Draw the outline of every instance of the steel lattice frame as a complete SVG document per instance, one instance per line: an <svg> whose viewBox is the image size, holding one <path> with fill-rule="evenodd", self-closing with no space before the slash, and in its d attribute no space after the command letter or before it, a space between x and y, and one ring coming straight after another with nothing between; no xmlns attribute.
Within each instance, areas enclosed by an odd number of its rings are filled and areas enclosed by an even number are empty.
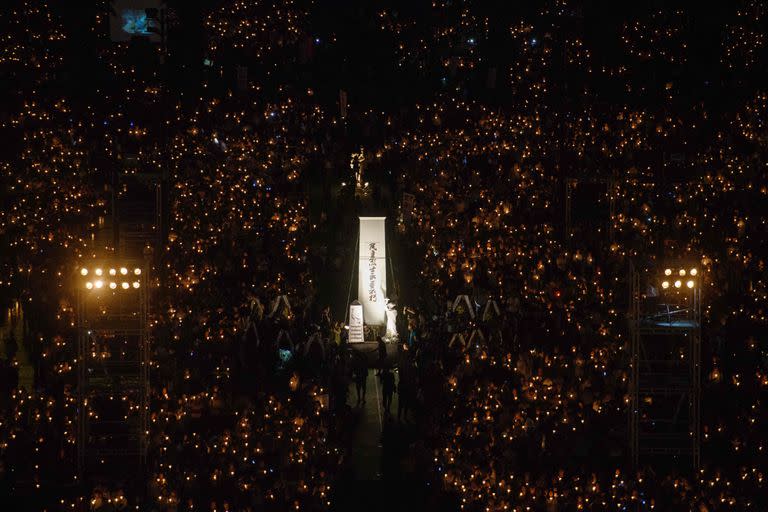
<svg viewBox="0 0 768 512"><path fill-rule="evenodd" d="M114 461L127 470L138 467L141 472L146 462L149 433L149 353L148 322L150 302L149 294L148 261L122 260L116 266L114 262L89 262L92 268L99 267L105 269L122 266L141 269L141 274L130 279L140 283L138 290L104 290L103 295L109 295L108 299L99 302L92 290L84 289L84 279L78 275L75 286L77 329L77 475L82 480L89 468L89 463L95 460ZM129 392L137 397L138 421L133 423L126 417L125 421L94 421L88 413L88 400L97 397L121 395ZM128 359L99 361L89 353L91 340L100 336L111 338L121 337L135 350ZM100 447L93 441L92 430L97 424L105 438L125 437L129 441L123 446Z"/></svg>
<svg viewBox="0 0 768 512"><path fill-rule="evenodd" d="M648 321L652 316L643 307L648 299L641 288L641 271L630 264L630 307L629 316L630 338L630 376L629 380L630 402L628 412L629 452L632 466L638 468L641 455L690 455L693 469L698 469L700 465L701 381L701 286L697 285L685 294L687 307L677 310L678 315L682 313L683 322L653 323ZM689 360L684 366L675 359L651 359L648 354L656 347L651 346L653 340L667 342L672 348L674 341L685 338L687 343L678 345L678 350L687 345L686 352L679 352ZM650 433L643 429L644 425L669 422L673 428L682 405L687 399L688 405L688 431L668 434ZM672 418L648 418L646 404L653 404L655 400L661 401L678 399L677 408Z"/></svg>

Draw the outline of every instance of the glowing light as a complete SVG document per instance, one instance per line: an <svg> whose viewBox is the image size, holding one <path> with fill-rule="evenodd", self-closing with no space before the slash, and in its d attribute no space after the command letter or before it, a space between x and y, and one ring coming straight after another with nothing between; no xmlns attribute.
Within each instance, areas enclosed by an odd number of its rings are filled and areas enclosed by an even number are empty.
<svg viewBox="0 0 768 512"><path fill-rule="evenodd" d="M103 287L103 283L104 284L102 280L96 280L94 284L95 288L99 289Z"/></svg>
<svg viewBox="0 0 768 512"><path fill-rule="evenodd" d="M672 270L668 268L666 269L665 269L664 273L666 276L670 276L672 274Z"/></svg>
<svg viewBox="0 0 768 512"><path fill-rule="evenodd" d="M689 273L690 273L691 276L696 276L698 272L696 268L692 268Z"/></svg>
<svg viewBox="0 0 768 512"><path fill-rule="evenodd" d="M680 288L682 286L682 282L680 280L676 280L674 283L675 288Z"/></svg>
<svg viewBox="0 0 768 512"><path fill-rule="evenodd" d="M128 269L124 267L121 267L120 270L120 274L125 275L127 275L128 271Z"/></svg>
<svg viewBox="0 0 768 512"><path fill-rule="evenodd" d="M138 281L134 281L136 282L133 282L133 288L137 289L138 287L139 289L140 283Z"/></svg>
<svg viewBox="0 0 768 512"><path fill-rule="evenodd" d="M136 35L150 35L153 33L150 29L154 27L153 20L148 19L146 12L138 9L125 9L122 13L123 22L122 29L125 33Z"/></svg>
<svg viewBox="0 0 768 512"><path fill-rule="evenodd" d="M88 269L86 268L82 268L80 271L81 275L83 276L87 276L88 274Z"/></svg>
<svg viewBox="0 0 768 512"><path fill-rule="evenodd" d="M114 282L110 282L109 285L110 289L116 289L117 285L118 284Z"/></svg>
<svg viewBox="0 0 768 512"><path fill-rule="evenodd" d="M692 280L688 280L686 284L689 289L692 289L694 286L694 281Z"/></svg>
<svg viewBox="0 0 768 512"><path fill-rule="evenodd" d="M87 282L85 286L86 286L86 288L90 290L91 289L93 288L93 283L89 281L90 282Z"/></svg>
<svg viewBox="0 0 768 512"><path fill-rule="evenodd" d="M141 274L141 269L139 268L135 268L134 270L134 274L138 276L139 275Z"/></svg>
<svg viewBox="0 0 768 512"><path fill-rule="evenodd" d="M116 269L112 268L110 268L109 271L109 275L114 276L116 275Z"/></svg>
<svg viewBox="0 0 768 512"><path fill-rule="evenodd" d="M679 275L681 276L685 276L686 274L686 273L685 269L680 269L679 271Z"/></svg>
<svg viewBox="0 0 768 512"><path fill-rule="evenodd" d="M102 276L103 272L104 271L100 268L96 268L95 271L94 271L97 276Z"/></svg>
<svg viewBox="0 0 768 512"><path fill-rule="evenodd" d="M670 284L669 281L663 281L662 284L662 288L664 289L668 289Z"/></svg>
<svg viewBox="0 0 768 512"><path fill-rule="evenodd" d="M122 282L122 285L121 285L123 289L128 289L130 286L128 282Z"/></svg>

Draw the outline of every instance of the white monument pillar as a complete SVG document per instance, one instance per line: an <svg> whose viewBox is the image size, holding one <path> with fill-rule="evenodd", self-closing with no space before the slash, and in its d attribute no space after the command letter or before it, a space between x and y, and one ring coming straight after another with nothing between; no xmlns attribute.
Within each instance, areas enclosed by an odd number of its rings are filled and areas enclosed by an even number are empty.
<svg viewBox="0 0 768 512"><path fill-rule="evenodd" d="M386 217L360 217L358 289L358 299L362 305L365 322L369 325L385 326L387 321L386 309L386 254L385 225Z"/></svg>

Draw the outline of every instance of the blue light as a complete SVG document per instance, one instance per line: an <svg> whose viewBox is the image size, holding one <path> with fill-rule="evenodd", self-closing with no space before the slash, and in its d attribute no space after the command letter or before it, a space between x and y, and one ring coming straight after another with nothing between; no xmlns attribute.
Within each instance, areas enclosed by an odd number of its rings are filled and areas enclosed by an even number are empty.
<svg viewBox="0 0 768 512"><path fill-rule="evenodd" d="M150 29L152 22L147 19L146 12L139 10L128 9L123 11L122 16L124 24L123 25L123 31L129 34L140 35L151 35Z"/></svg>
<svg viewBox="0 0 768 512"><path fill-rule="evenodd" d="M321 43L321 39L318 37L317 39L316 37L314 41L316 45L319 45Z"/></svg>
<svg viewBox="0 0 768 512"><path fill-rule="evenodd" d="M531 46L536 46L537 44L537 40L536 38L532 38L531 41Z"/></svg>
<svg viewBox="0 0 768 512"><path fill-rule="evenodd" d="M475 38L469 38L467 42L469 43L467 44L474 45L476 41L475 42Z"/></svg>

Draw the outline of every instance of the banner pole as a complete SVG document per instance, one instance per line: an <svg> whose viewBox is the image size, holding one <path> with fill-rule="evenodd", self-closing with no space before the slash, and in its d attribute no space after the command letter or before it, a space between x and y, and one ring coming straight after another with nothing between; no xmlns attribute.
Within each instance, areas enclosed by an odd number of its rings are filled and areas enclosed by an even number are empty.
<svg viewBox="0 0 768 512"><path fill-rule="evenodd" d="M348 324L349 318L349 310L351 294L351 290L354 279L355 270L355 266L357 265L359 257L359 240L360 234L358 228L358 236L355 243L355 255L353 261L349 282L347 299L345 309L345 317L344 321L345 325Z"/></svg>

